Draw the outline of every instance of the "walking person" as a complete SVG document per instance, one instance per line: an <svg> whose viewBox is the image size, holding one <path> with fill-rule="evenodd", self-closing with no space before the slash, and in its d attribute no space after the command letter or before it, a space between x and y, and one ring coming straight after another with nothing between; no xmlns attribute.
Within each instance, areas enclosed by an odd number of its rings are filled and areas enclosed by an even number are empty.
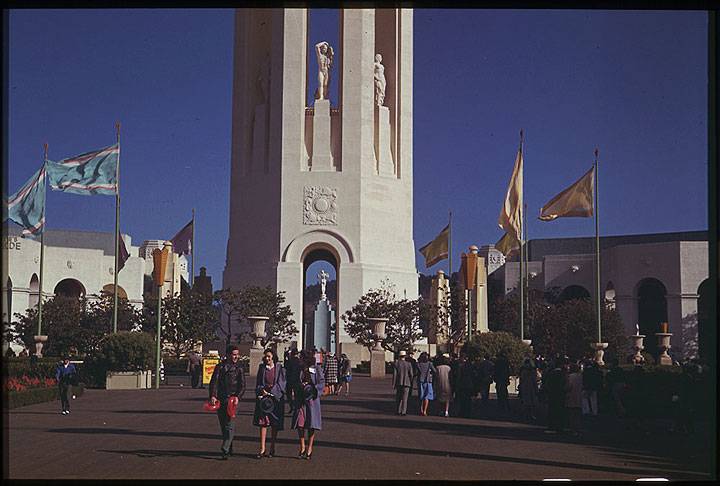
<svg viewBox="0 0 720 486"><path fill-rule="evenodd" d="M433 381L436 394L436 399L442 403L440 415L445 417L449 417L449 409L452 398L452 391L450 377L451 369L449 365L449 354L444 354L439 358L434 379Z"/></svg>
<svg viewBox="0 0 720 486"><path fill-rule="evenodd" d="M532 359L528 357L529 358L525 358L519 372L519 382L518 387L519 397L522 407L523 420L532 421L536 420L536 411L538 404L538 377L536 369Z"/></svg>
<svg viewBox="0 0 720 486"><path fill-rule="evenodd" d="M297 430L300 444L298 459L311 460L316 431L322 429L322 418L320 401L325 384L322 368L315 364L314 354L302 352L300 358L301 368L297 375L302 387L302 397L293 413L292 422L292 428Z"/></svg>
<svg viewBox="0 0 720 486"><path fill-rule="evenodd" d="M583 398L583 379L580 367L577 363L573 363L569 368L568 383L568 389L566 395L565 406L567 410L569 428L574 435L580 435L581 431L581 423L582 417L581 410Z"/></svg>
<svg viewBox="0 0 720 486"><path fill-rule="evenodd" d="M433 377L438 373L432 362L429 361L428 352L422 352L419 357L417 364L417 380L419 393L420 409L420 416L428 416L428 411L429 401L434 400Z"/></svg>
<svg viewBox="0 0 720 486"><path fill-rule="evenodd" d="M191 383L192 388L203 388L201 381L201 373L202 369L201 362L202 356L196 350L191 350L188 356L188 364L187 371L190 375Z"/></svg>
<svg viewBox="0 0 720 486"><path fill-rule="evenodd" d="M481 401L484 408L486 408L489 402L490 386L493 382L494 368L494 364L489 355L484 355L480 362L478 369Z"/></svg>
<svg viewBox="0 0 720 486"><path fill-rule="evenodd" d="M394 362L392 385L396 392L397 414L403 416L407 414L407 405L410 389L412 385L413 379L412 364L406 360L406 351L400 350L398 359Z"/></svg>
<svg viewBox="0 0 720 486"><path fill-rule="evenodd" d="M566 420L566 414L565 401L568 388L566 361L562 357L557 357L554 361L552 369L544 373L542 386L548 402L548 432L558 433L563 431Z"/></svg>
<svg viewBox="0 0 720 486"><path fill-rule="evenodd" d="M349 394L349 385L352 380L352 373L351 362L345 353L342 353L340 362L339 371L339 385L337 394L339 395L343 387L345 387L346 395L347 397Z"/></svg>
<svg viewBox="0 0 720 486"><path fill-rule="evenodd" d="M474 372L472 363L468 360L467 356L463 353L460 358L460 363L457 370L457 374L455 392L455 396L458 406L458 412L459 416L469 418L472 414L472 398L475 387L474 378Z"/></svg>
<svg viewBox="0 0 720 486"><path fill-rule="evenodd" d="M263 362L259 365L256 380L256 403L253 421L253 425L260 427L260 450L255 458L271 457L275 456L275 446L278 432L284 429L284 410L286 387L286 379L285 370L279 362L273 349L267 348L263 356ZM267 428L271 428L271 442L270 451L266 451Z"/></svg>
<svg viewBox="0 0 720 486"><path fill-rule="evenodd" d="M302 365L296 348L293 348L287 352L287 359L283 362L285 363L286 379L287 382L286 386L287 396L291 409L294 410L302 399L302 388L299 380Z"/></svg>
<svg viewBox="0 0 720 486"><path fill-rule="evenodd" d="M617 357L614 357L611 362L610 368L607 375L607 382L617 418L621 418L625 416L624 396L627 385L626 383L625 372L619 365L619 361Z"/></svg>
<svg viewBox="0 0 720 486"><path fill-rule="evenodd" d="M327 355L323 364L323 371L325 379L326 384L329 388L329 393L335 395L338 384L338 362L334 354L330 352Z"/></svg>
<svg viewBox="0 0 720 486"><path fill-rule="evenodd" d="M227 348L224 360L215 366L209 385L209 397L211 405L215 405L219 400L220 404L217 412L222 438L221 452L223 460L227 460L228 456L233 454L234 422L233 423L234 414L232 408L236 406L245 389L245 382L243 368L240 362L240 351L236 345L232 345ZM228 404L232 404L229 411Z"/></svg>
<svg viewBox="0 0 720 486"><path fill-rule="evenodd" d="M494 365L494 379L496 386L496 394L498 402L498 407L501 412L509 412L508 390L510 374L510 368L505 351L500 351Z"/></svg>
<svg viewBox="0 0 720 486"><path fill-rule="evenodd" d="M583 391L582 414L587 415L597 416L598 412L598 393L602 388L602 373L594 361L589 361L582 373L583 381Z"/></svg>
<svg viewBox="0 0 720 486"><path fill-rule="evenodd" d="M70 406L69 404L68 393L71 386L76 383L77 377L77 370L74 364L70 363L70 359L67 355L63 357L62 362L57 365L56 370L55 377L59 387L59 392L61 403L61 414L66 415L70 413Z"/></svg>

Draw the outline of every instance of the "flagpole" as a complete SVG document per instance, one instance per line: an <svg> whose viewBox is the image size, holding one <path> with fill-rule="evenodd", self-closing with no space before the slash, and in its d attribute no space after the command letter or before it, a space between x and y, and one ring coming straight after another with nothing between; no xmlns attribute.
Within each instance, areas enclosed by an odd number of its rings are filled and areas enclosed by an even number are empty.
<svg viewBox="0 0 720 486"><path fill-rule="evenodd" d="M115 223L115 252L114 275L114 284L113 291L114 295L113 314L113 333L117 333L118 327L118 281L119 249L119 234L120 228L119 224L120 212L119 170L120 162L120 122L116 121L115 125L116 131L116 139L118 147L118 158L116 166L116 200Z"/></svg>
<svg viewBox="0 0 720 486"><path fill-rule="evenodd" d="M41 222L42 224L42 229L40 239L40 243L39 282L38 280L39 287L38 310L38 336L42 336L42 322L43 300L43 287L44 253L44 236L46 228L45 225L45 212L46 200L44 205L43 203ZM43 165L46 164L48 156L48 143L44 143L44 158Z"/></svg>
<svg viewBox="0 0 720 486"><path fill-rule="evenodd" d="M451 279L452 273L452 244L451 246L452 240L451 236L452 234L452 213L453 212L449 211L449 217L448 248L448 279Z"/></svg>
<svg viewBox="0 0 720 486"><path fill-rule="evenodd" d="M525 283L523 288L523 292L525 292L525 297L527 300L528 314L530 305L529 300L529 260L528 249L529 249L527 244L528 240L526 223L527 211L527 204L523 202L523 225L522 227L524 235L525 247L524 253L525 259L525 269L524 273ZM530 321L530 326L532 323ZM523 189L524 192L524 186Z"/></svg>
<svg viewBox="0 0 720 486"><path fill-rule="evenodd" d="M195 271L194 273L195 253L195 210L193 207L192 212L192 229L191 252L191 266L190 287L192 289L194 283L194 279Z"/></svg>
<svg viewBox="0 0 720 486"><path fill-rule="evenodd" d="M601 312L600 289L600 254L599 231L599 219L598 196L598 156L599 152L596 147L594 152L595 158L595 168L594 172L595 178L595 212L595 223L596 255L596 299L598 343L602 343L601 334Z"/></svg>
<svg viewBox="0 0 720 486"><path fill-rule="evenodd" d="M519 205L521 230L520 233L520 328L520 339L524 340L524 296L523 255L524 239L523 235L524 231L524 224L522 223L524 214L523 208L524 196L524 161L522 162L520 174L521 184L523 188L520 197L521 200ZM519 147L521 161L523 157L523 131L521 128L520 133L520 149Z"/></svg>

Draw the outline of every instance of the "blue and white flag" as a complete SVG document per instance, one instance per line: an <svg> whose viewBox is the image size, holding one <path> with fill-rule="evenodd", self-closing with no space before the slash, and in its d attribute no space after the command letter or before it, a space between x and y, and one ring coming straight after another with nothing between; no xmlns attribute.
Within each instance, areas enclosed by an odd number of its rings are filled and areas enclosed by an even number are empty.
<svg viewBox="0 0 720 486"><path fill-rule="evenodd" d="M115 195L117 190L117 166L119 158L119 143L109 147L54 162L48 161L47 168L50 186L53 190L85 195Z"/></svg>
<svg viewBox="0 0 720 486"><path fill-rule="evenodd" d="M44 215L46 182L46 171L44 164L23 187L7 199L7 208L6 219L9 219L23 227L22 235L32 235L42 233L45 221Z"/></svg>

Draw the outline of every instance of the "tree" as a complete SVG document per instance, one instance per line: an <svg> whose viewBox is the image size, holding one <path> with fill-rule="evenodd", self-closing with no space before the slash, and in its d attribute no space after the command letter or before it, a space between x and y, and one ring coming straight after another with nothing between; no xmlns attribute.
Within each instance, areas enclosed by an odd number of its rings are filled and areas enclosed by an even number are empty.
<svg viewBox="0 0 720 486"><path fill-rule="evenodd" d="M386 288L379 289L371 289L360 297L358 303L342 315L345 331L359 344L371 351L374 345L375 341L370 318L389 318L394 294Z"/></svg>
<svg viewBox="0 0 720 486"><path fill-rule="evenodd" d="M508 361L512 374L516 374L519 370L523 358L530 355L530 348L526 345L515 335L505 332L500 331L496 332L492 332L479 333L472 336L471 340L464 344L463 350L471 360L487 355L493 359L497 357L500 352L504 353Z"/></svg>
<svg viewBox="0 0 720 486"><path fill-rule="evenodd" d="M289 305L284 305L285 301L284 292L276 292L269 287L246 286L238 291L227 289L216 292L214 298L216 305L220 307L227 325L227 332L221 328L222 332L226 335L227 343L231 342L232 334L231 321L244 321L250 316L265 316L269 318L266 329L266 337L260 342L264 346L271 342L275 344L288 341L299 332L292 317L293 313Z"/></svg>
<svg viewBox="0 0 720 486"><path fill-rule="evenodd" d="M178 359L183 355L195 347L198 343L210 340L216 335L216 330L219 323L217 308L213 306L212 298L203 294L191 290L186 292L163 298L161 310L162 314L161 333L162 341L171 347L173 356ZM156 299L153 306L151 300L146 310L146 319L143 324L143 330L154 336L157 332Z"/></svg>
<svg viewBox="0 0 720 486"><path fill-rule="evenodd" d="M422 337L422 330L420 325L421 309L429 305L424 302L421 297L415 300L410 300L404 299L391 303L389 315L389 319L386 326L386 337L383 341L383 348L394 353L404 350L414 353L414 343Z"/></svg>

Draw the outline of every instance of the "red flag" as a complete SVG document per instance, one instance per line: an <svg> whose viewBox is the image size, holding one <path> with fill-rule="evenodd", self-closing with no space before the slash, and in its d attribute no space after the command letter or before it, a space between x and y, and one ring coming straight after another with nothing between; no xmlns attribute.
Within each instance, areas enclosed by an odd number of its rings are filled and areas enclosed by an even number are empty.
<svg viewBox="0 0 720 486"><path fill-rule="evenodd" d="M173 246L173 251L180 255L186 255L191 253L192 247L193 225L194 220L192 220L187 224L170 240Z"/></svg>
<svg viewBox="0 0 720 486"><path fill-rule="evenodd" d="M122 236L118 232L119 253L118 251L118 272L124 268L125 262L129 259L130 255L126 247Z"/></svg>

